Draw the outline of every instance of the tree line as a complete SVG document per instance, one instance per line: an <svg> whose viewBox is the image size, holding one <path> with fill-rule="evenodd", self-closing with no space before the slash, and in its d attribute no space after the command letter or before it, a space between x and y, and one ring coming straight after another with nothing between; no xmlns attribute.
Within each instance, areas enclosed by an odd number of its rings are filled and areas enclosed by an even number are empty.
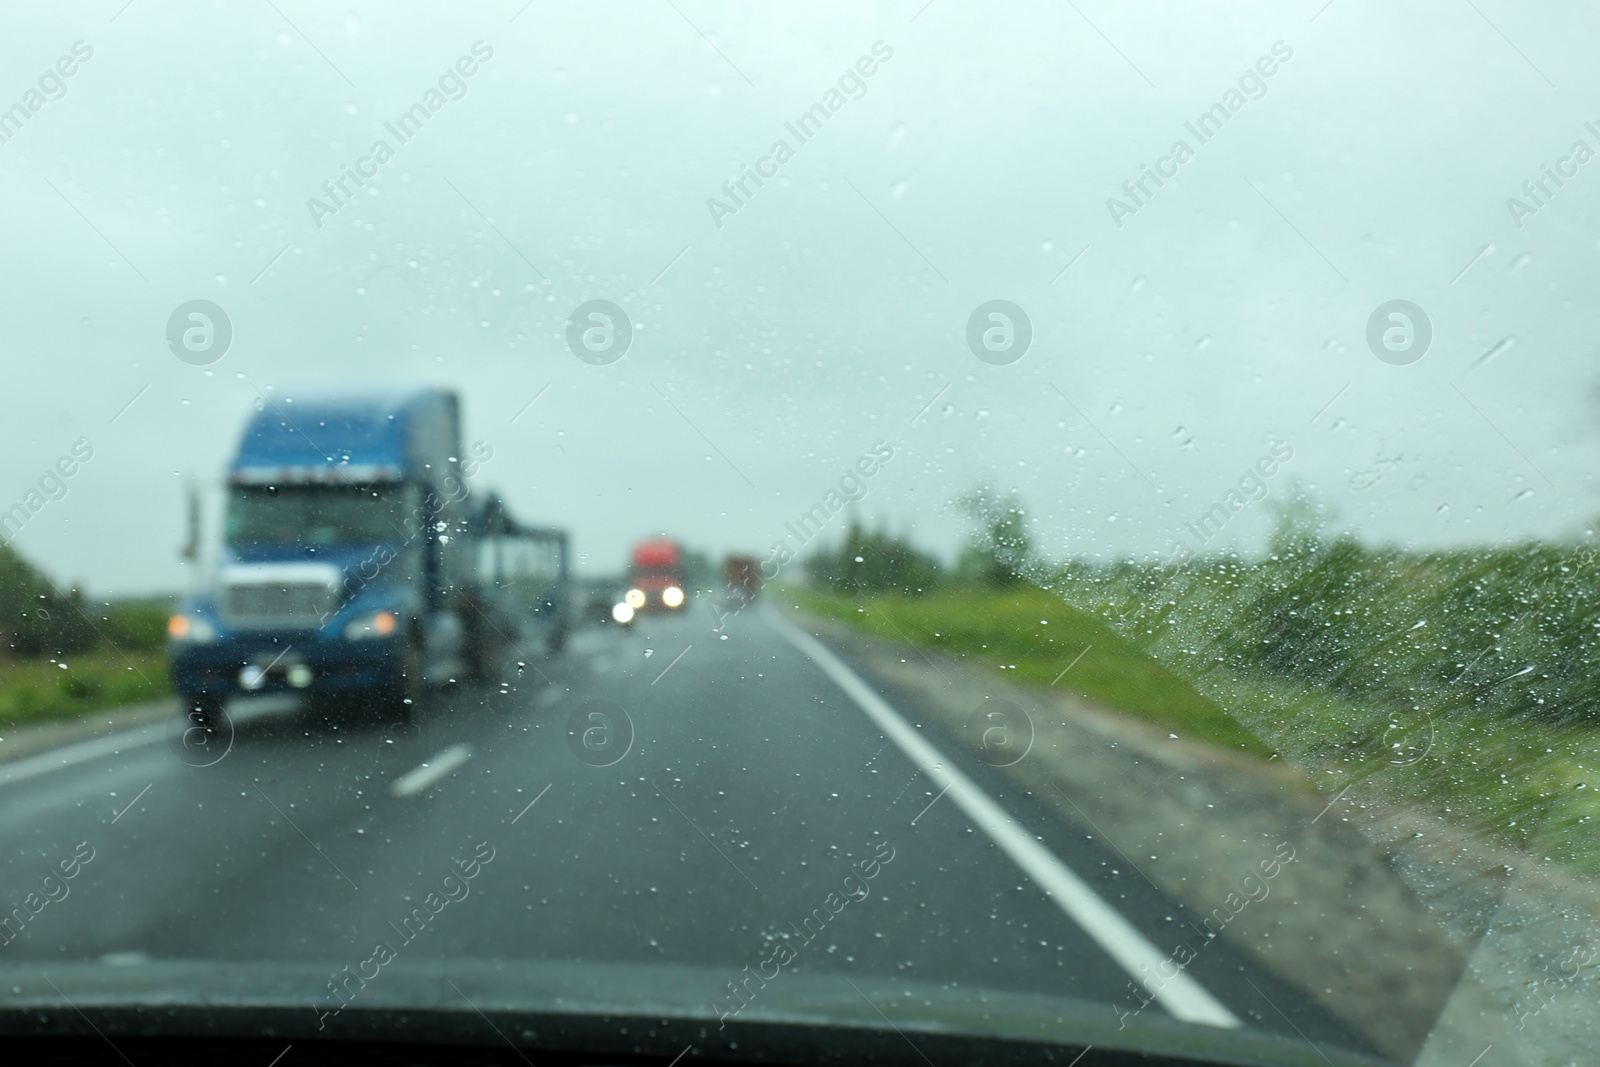
<svg viewBox="0 0 1600 1067"><path fill-rule="evenodd" d="M969 535L951 566L898 535L851 522L840 545L818 551L806 560L811 583L842 594L919 596L935 590L1005 588L1029 581L1100 617L1173 668L1195 680L1215 670L1282 679L1342 694L1365 705L1445 715L1464 707L1561 723L1600 721L1600 548L1543 541L1460 549L1416 550L1363 544L1356 536L1327 534L1329 516L1303 493L1274 502L1275 528L1262 555L1219 554L1174 565L1151 561L1052 561L1039 556L1020 497L980 487L956 501L969 520Z"/></svg>

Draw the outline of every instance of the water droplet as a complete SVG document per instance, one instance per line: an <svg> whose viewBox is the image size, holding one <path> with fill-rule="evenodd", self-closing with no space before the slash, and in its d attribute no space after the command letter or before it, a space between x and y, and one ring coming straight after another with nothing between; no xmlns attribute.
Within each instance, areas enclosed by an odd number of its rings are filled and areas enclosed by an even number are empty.
<svg viewBox="0 0 1600 1067"><path fill-rule="evenodd" d="M1531 261L1531 255L1525 252L1512 260L1508 265L1507 273L1516 273L1528 266Z"/></svg>
<svg viewBox="0 0 1600 1067"><path fill-rule="evenodd" d="M1210 347L1212 343L1212 337L1208 334L1200 337L1194 346L1197 351L1205 350Z"/></svg>
<svg viewBox="0 0 1600 1067"><path fill-rule="evenodd" d="M1481 355L1468 369L1470 371L1484 365L1515 346L1516 340L1515 335L1508 335L1497 342Z"/></svg>

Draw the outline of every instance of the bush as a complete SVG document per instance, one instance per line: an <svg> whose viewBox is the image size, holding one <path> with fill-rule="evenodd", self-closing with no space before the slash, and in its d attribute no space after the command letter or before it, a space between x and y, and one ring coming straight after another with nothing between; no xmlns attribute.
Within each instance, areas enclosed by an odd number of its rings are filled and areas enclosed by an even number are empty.
<svg viewBox="0 0 1600 1067"><path fill-rule="evenodd" d="M59 592L44 574L30 564L10 546L0 546L0 651L26 656L75 651L88 647L95 641L94 631L84 617L85 603L79 590Z"/></svg>
<svg viewBox="0 0 1600 1067"><path fill-rule="evenodd" d="M61 691L69 697L75 700L88 700L98 695L103 687L97 679L86 680L71 673L64 672L59 679L58 684Z"/></svg>
<svg viewBox="0 0 1600 1067"><path fill-rule="evenodd" d="M101 609L95 622L107 640L117 647L125 650L161 648L165 643L167 621L174 607L164 600L125 600L111 602Z"/></svg>
<svg viewBox="0 0 1600 1067"><path fill-rule="evenodd" d="M821 548L807 559L807 567L814 584L834 592L867 593L897 592L907 595L918 595L928 592L939 584L942 568L938 559L917 549L906 540L885 532L871 532L852 519L842 545L836 550Z"/></svg>
<svg viewBox="0 0 1600 1067"><path fill-rule="evenodd" d="M990 487L980 487L958 498L957 505L975 525L959 557L956 570L957 578L965 583L1004 588L1021 585L1036 567L1033 542L1027 526L1026 513L1018 497L1013 493L1002 494Z"/></svg>
<svg viewBox="0 0 1600 1067"><path fill-rule="evenodd" d="M1365 546L1349 537L1326 541L1275 536L1280 552L1260 560L1198 560L1178 569L1126 563L1108 569L1061 568L1056 585L1070 601L1114 616L1122 632L1157 649L1173 664L1184 663L1194 679L1217 667L1238 674L1280 678L1331 691L1379 708L1419 708L1438 715L1469 708L1504 716L1532 716L1555 724L1600 720L1600 552L1539 542L1496 548L1415 553Z"/></svg>

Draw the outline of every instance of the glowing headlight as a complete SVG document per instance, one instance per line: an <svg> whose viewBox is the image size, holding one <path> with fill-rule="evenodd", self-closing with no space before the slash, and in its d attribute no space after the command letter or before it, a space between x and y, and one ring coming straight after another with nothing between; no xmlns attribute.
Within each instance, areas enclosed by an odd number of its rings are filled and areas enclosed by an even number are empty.
<svg viewBox="0 0 1600 1067"><path fill-rule="evenodd" d="M635 609L629 604L625 602L619 602L612 607L612 617L617 623L624 624L630 623L635 614Z"/></svg>
<svg viewBox="0 0 1600 1067"><path fill-rule="evenodd" d="M397 630L398 616L392 611L381 611L376 613L359 617L347 624L344 630L344 637L348 640L359 640L381 638L392 635Z"/></svg>
<svg viewBox="0 0 1600 1067"><path fill-rule="evenodd" d="M646 596L644 592L637 588L631 588L625 594L624 601L628 606L636 611L644 607L646 600Z"/></svg>
<svg viewBox="0 0 1600 1067"><path fill-rule="evenodd" d="M684 594L682 589L676 586L669 586L662 592L662 601L666 606L675 608L681 606L684 601Z"/></svg>
<svg viewBox="0 0 1600 1067"><path fill-rule="evenodd" d="M167 630L169 637L176 642L210 643L216 640L216 632L212 624L202 617L183 614L175 614L168 619Z"/></svg>

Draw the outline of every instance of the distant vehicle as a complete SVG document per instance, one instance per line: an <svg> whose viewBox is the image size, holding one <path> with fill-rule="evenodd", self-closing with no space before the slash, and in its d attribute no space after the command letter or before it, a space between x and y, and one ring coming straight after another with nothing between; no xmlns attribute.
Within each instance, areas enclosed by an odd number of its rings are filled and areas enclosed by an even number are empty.
<svg viewBox="0 0 1600 1067"><path fill-rule="evenodd" d="M525 526L512 518L499 496L489 493L473 524L477 540L479 590L490 610L472 613L468 620L473 643L488 648L514 649L523 654L561 652L573 627L574 598L572 587L569 538L565 531L548 527Z"/></svg>
<svg viewBox="0 0 1600 1067"><path fill-rule="evenodd" d="M402 718L408 718L425 684L482 675L506 642L519 640L522 611L508 584L523 571L485 568L479 545L504 561L508 544L542 540L559 558L560 581L565 582L565 534L519 528L502 513L469 507L469 480L494 451L479 442L463 460L458 399L451 391L423 390L406 395L299 401L290 408L269 402L250 419L229 469L222 551L213 587L187 599L168 623L170 671L187 713L197 724L210 725L230 696L266 692L374 695ZM560 627L553 609L545 622Z"/></svg>
<svg viewBox="0 0 1600 1067"><path fill-rule="evenodd" d="M582 615L586 622L603 624L616 623L630 624L635 610L625 600L628 584L622 580L604 579L589 582L583 597ZM618 612L619 605L627 610Z"/></svg>
<svg viewBox="0 0 1600 1067"><path fill-rule="evenodd" d="M759 562L754 556L731 555L726 558L724 571L727 592L732 596L747 601L754 600L759 590L761 581L760 577Z"/></svg>
<svg viewBox="0 0 1600 1067"><path fill-rule="evenodd" d="M677 543L668 539L654 539L641 542L633 549L630 585L623 601L636 612L675 611L681 609L685 601L685 595L682 551Z"/></svg>

